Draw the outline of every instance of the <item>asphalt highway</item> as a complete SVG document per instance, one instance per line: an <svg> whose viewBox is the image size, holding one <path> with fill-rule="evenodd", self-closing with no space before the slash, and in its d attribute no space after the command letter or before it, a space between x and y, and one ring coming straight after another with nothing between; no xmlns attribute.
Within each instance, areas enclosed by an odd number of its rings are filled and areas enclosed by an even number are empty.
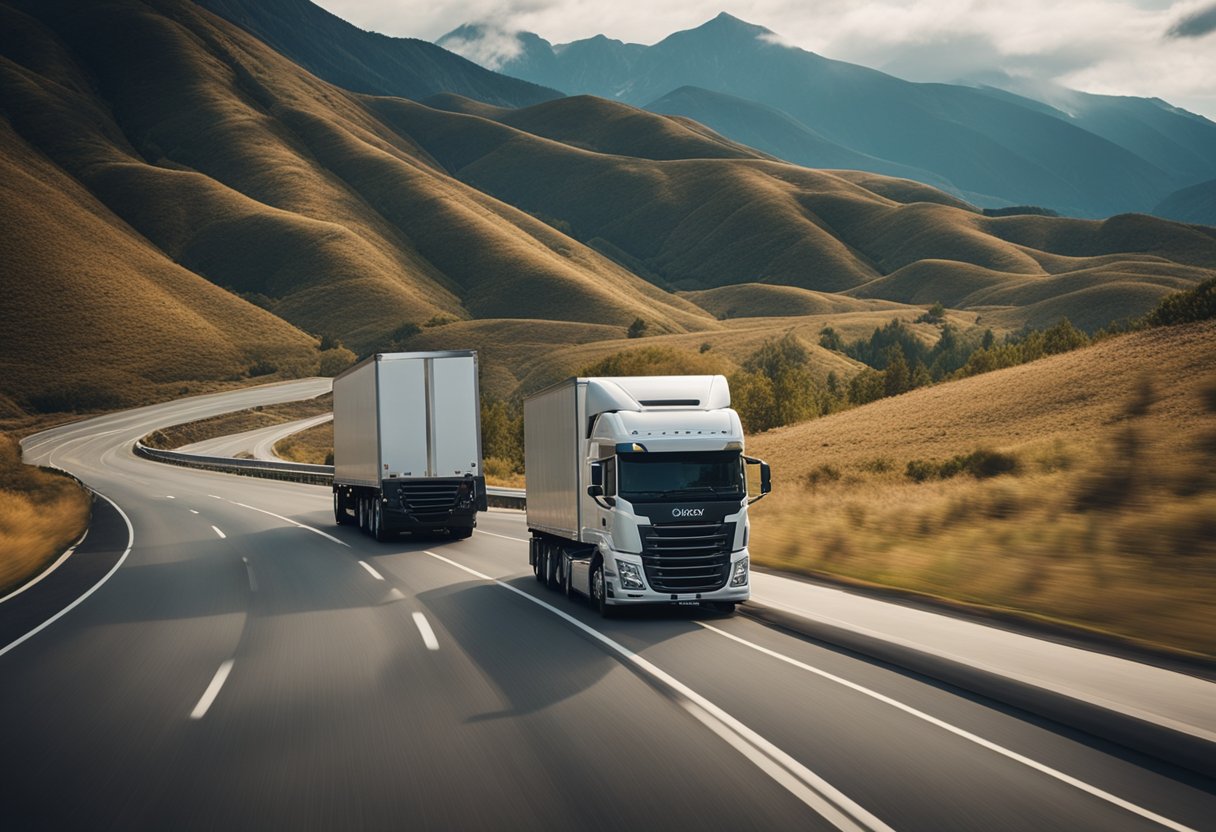
<svg viewBox="0 0 1216 832"><path fill-rule="evenodd" d="M323 380L168 403L60 428L25 440L26 460L66 468L99 492L93 530L72 556L32 588L0 603L0 825L1 829L736 829L1057 830L1216 829L1216 794L1211 783L1072 731L748 619L673 609L604 622L586 605L540 587L527 565L524 515L504 510L484 513L471 540L410 539L379 544L350 527L335 527L328 489L185 469L136 458L129 450L135 439L168 423L320 392Z"/></svg>

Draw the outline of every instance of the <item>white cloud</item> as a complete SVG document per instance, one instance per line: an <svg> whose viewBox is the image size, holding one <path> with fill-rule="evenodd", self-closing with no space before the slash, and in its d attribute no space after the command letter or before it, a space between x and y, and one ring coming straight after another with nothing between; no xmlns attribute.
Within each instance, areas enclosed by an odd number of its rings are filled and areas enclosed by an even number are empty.
<svg viewBox="0 0 1216 832"><path fill-rule="evenodd" d="M492 22L499 33L530 30L555 43L603 34L631 42L654 43L672 32L697 26L724 10L777 32L775 42L802 47L829 57L889 70L912 80L949 80L977 72L997 70L1094 92L1160 97L1216 119L1216 32L1187 37L1168 37L1166 33L1183 21L1209 14L1213 0L1020 0L877 0L871 3L854 0L740 0L727 6L723 0L688 0L675 5L635 0L472 0L442 7L422 0L320 0L320 4L357 25L394 35L434 39L468 21ZM510 55L512 38L497 37L489 47L485 60L497 66Z"/></svg>

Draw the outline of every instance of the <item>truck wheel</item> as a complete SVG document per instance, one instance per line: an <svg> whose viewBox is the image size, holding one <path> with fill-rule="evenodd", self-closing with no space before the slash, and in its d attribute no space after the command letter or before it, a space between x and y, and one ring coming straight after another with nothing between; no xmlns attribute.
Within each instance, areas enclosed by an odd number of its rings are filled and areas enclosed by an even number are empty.
<svg viewBox="0 0 1216 832"><path fill-rule="evenodd" d="M545 582L545 573L544 568L546 543L542 540L537 538L533 538L532 544L534 548L533 559L533 571L537 581L541 583Z"/></svg>
<svg viewBox="0 0 1216 832"><path fill-rule="evenodd" d="M356 508L357 526L362 531L366 531L365 512L365 502L363 496L358 496L356 499Z"/></svg>
<svg viewBox="0 0 1216 832"><path fill-rule="evenodd" d="M572 569L569 561L567 560L564 565L563 574L563 588L565 595L569 598L573 599L576 593L573 587L572 578Z"/></svg>
<svg viewBox="0 0 1216 832"><path fill-rule="evenodd" d="M373 538L381 543L389 540L391 535L385 528L383 509L383 503L378 499L374 501L373 518Z"/></svg>
<svg viewBox="0 0 1216 832"><path fill-rule="evenodd" d="M545 583L548 589L557 589L559 585L557 570L557 561L560 554L560 549L556 546L551 546L546 547L545 568Z"/></svg>
<svg viewBox="0 0 1216 832"><path fill-rule="evenodd" d="M616 617L617 610L607 602L606 584L604 573L603 561L599 560L593 568L591 579L591 591L592 599L601 616L608 619Z"/></svg>
<svg viewBox="0 0 1216 832"><path fill-rule="evenodd" d="M466 539L471 537L473 533L473 529L471 526L466 528L457 528L451 529L451 535L453 539Z"/></svg>

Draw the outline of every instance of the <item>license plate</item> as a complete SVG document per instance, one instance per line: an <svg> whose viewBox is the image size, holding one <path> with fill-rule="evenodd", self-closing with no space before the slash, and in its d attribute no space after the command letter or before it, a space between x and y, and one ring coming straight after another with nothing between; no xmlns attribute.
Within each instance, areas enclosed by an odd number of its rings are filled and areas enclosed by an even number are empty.
<svg viewBox="0 0 1216 832"><path fill-rule="evenodd" d="M677 605L684 606L699 606L701 602L689 600L682 600L676 602Z"/></svg>

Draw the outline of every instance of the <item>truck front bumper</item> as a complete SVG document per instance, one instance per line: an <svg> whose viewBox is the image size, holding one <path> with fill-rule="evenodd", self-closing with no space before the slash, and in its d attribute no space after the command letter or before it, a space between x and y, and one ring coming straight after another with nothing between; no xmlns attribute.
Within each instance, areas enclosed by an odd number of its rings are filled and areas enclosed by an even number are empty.
<svg viewBox="0 0 1216 832"><path fill-rule="evenodd" d="M605 576L608 587L608 603L612 605L656 604L695 605L702 603L743 602L750 598L750 571L741 586L731 586L731 580L740 561L745 561L750 565L749 550L745 548L730 555L730 563L726 585L717 590L695 593L683 592L675 593L658 591L650 587L643 568L641 556L636 554L611 552L607 555L612 565L606 569ZM634 564L643 578L644 588L625 587L617 566L619 562Z"/></svg>

